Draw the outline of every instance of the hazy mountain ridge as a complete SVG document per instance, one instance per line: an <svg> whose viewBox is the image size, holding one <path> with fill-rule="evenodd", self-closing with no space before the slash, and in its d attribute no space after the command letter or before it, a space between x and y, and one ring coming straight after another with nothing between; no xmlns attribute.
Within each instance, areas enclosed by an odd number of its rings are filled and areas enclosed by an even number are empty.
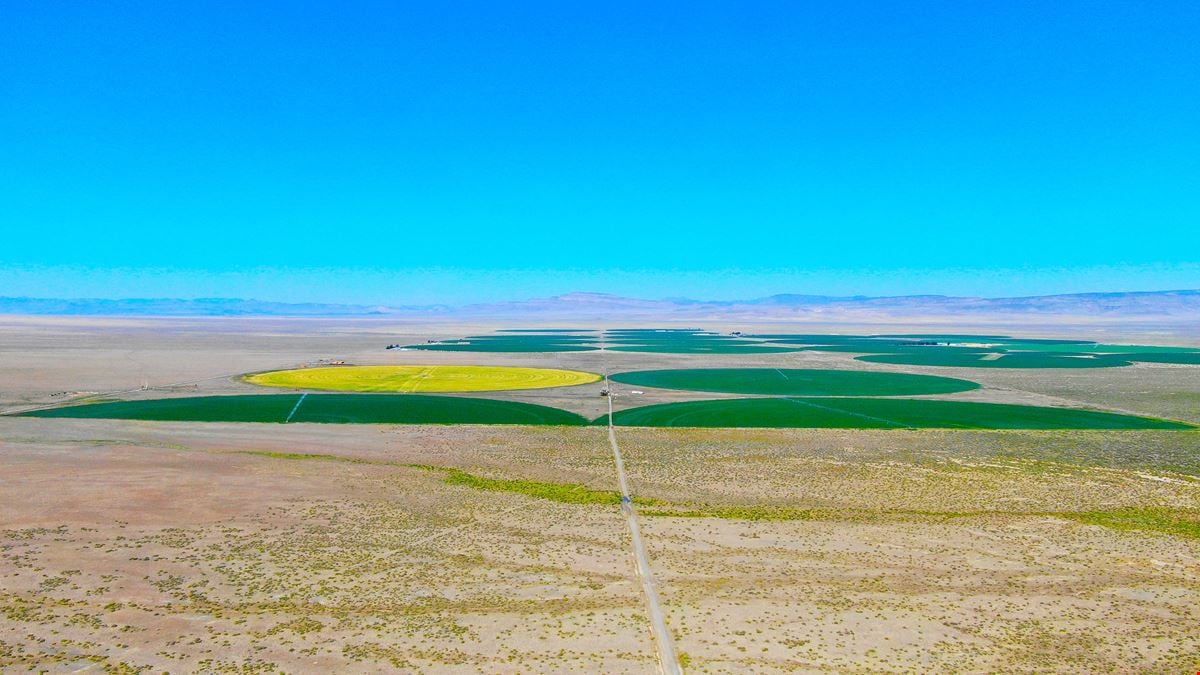
<svg viewBox="0 0 1200 675"><path fill-rule="evenodd" d="M1061 315L1120 318L1168 318L1176 320L1200 320L1200 289L1144 292L1110 292L993 298L923 295L885 297L782 294L749 300L711 301L685 299L650 300L599 293L578 292L545 298L464 305L395 306L318 303L290 303L222 298L172 299L53 299L0 297L0 314L27 315L106 316L241 316L447 318L558 318L603 319L618 317L657 317L663 319L785 319L849 317L905 317L964 314L1037 315Z"/></svg>
<svg viewBox="0 0 1200 675"><path fill-rule="evenodd" d="M14 297L0 297L0 314L84 316L300 316L325 317L386 315L404 311L437 311L436 307L422 308L408 308L322 303L288 303L226 298L173 299L169 298L101 299L57 299Z"/></svg>

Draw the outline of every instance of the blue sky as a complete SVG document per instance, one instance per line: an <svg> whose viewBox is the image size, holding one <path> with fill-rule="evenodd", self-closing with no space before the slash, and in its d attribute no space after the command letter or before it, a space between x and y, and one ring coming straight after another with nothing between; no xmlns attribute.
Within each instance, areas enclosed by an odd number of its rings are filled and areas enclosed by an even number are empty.
<svg viewBox="0 0 1200 675"><path fill-rule="evenodd" d="M1194 2L549 3L59 2L14 0L0 5L0 296L222 296L399 304L520 298L580 290L658 297L732 298L778 293L994 295L1200 287L1200 7Z"/></svg>

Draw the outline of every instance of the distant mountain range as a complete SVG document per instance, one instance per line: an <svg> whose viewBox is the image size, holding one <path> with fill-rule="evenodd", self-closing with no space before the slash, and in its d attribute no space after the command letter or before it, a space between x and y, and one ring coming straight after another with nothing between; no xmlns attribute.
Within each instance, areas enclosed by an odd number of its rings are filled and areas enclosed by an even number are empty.
<svg viewBox="0 0 1200 675"><path fill-rule="evenodd" d="M308 303L286 303L238 299L214 298L180 299L51 299L16 297L0 297L0 314L35 315L96 316L287 316L327 317L383 315L396 313L399 308L352 305Z"/></svg>
<svg viewBox="0 0 1200 675"><path fill-rule="evenodd" d="M345 317L378 317L456 320L460 319L553 320L562 319L604 321L618 319L778 321L783 320L883 320L941 316L1067 316L1103 320L1169 320L1173 322L1200 321L1200 290L1094 293L998 298L921 295L886 297L783 294L750 300L712 301L685 299L648 300L597 293L575 293L530 300L466 305L394 306L272 302L253 300L214 298L186 299L53 299L0 297L0 314L29 315L167 317L208 316Z"/></svg>

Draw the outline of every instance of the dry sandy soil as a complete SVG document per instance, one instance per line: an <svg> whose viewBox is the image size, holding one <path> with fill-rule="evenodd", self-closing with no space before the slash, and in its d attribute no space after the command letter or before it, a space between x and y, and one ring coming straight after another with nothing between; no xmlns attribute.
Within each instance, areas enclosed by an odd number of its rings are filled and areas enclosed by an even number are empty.
<svg viewBox="0 0 1200 675"><path fill-rule="evenodd" d="M437 671L460 672L654 672L656 657L623 517L612 497L617 481L603 428L554 428L203 424L0 417L0 671L223 672ZM1200 665L1200 436L1195 432L993 432L786 430L622 430L618 432L670 629L688 672L1196 672ZM361 363L462 363L546 365L594 370L707 365L868 368L844 355L792 354L736 357L590 353L550 355L384 352L383 344L481 332L482 326L408 326L352 321L22 319L0 318L0 410L42 404L76 395L187 383L130 397L251 391L232 375L335 357ZM1069 372L920 369L870 364L870 368L949 374L984 383L974 399L1084 405L1200 422L1200 377L1186 367L1151 365ZM599 416L603 402L591 386L510 396ZM712 396L651 390L618 406Z"/></svg>

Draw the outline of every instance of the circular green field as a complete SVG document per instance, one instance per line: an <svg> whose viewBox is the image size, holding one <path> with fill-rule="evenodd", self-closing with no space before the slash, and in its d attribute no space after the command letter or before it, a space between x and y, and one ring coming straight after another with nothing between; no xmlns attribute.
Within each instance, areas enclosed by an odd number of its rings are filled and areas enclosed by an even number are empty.
<svg viewBox="0 0 1200 675"><path fill-rule="evenodd" d="M456 424L586 425L584 417L560 409L526 403L475 398L408 394L402 395L376 394L265 394L259 395L213 396L112 402L73 406L30 412L26 416L61 418L91 418L207 422L325 423Z"/></svg>
<svg viewBox="0 0 1200 675"><path fill-rule="evenodd" d="M1086 410L986 403L916 399L830 398L756 398L688 402L647 406L623 410L613 415L613 423L617 426L739 428L840 428L885 429L936 428L955 429L1195 429L1190 425L1157 419ZM596 420L595 424L606 424L607 415Z"/></svg>
<svg viewBox="0 0 1200 675"><path fill-rule="evenodd" d="M979 384L965 380L936 376L865 371L759 368L713 368L709 369L680 369L624 372L611 376L613 381L637 386L725 393L805 396L889 396L939 394L967 391L979 388Z"/></svg>
<svg viewBox="0 0 1200 675"><path fill-rule="evenodd" d="M243 378L251 384L273 387L341 391L376 392L463 392L517 390L562 387L598 382L601 375L579 371L557 369L495 366L406 365L402 366L373 365L369 366L340 366L274 371L249 375Z"/></svg>

